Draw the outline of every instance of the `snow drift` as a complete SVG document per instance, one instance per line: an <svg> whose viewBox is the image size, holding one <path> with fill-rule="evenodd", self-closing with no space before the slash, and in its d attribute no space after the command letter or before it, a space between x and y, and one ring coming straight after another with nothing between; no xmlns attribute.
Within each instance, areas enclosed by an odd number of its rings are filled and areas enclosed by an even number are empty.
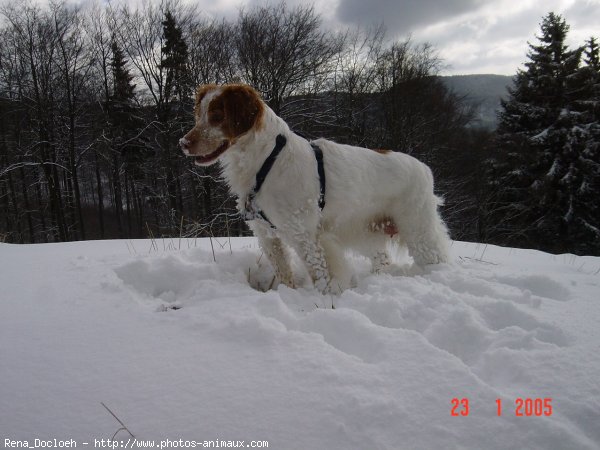
<svg viewBox="0 0 600 450"><path fill-rule="evenodd" d="M600 259L454 242L452 263L417 272L400 256L392 273L369 275L367 261L351 260L358 273L358 286L337 297L324 296L307 287L296 290L272 285L272 274L252 237L228 240L209 240L139 241L107 241L19 246L0 244L0 439L75 439L79 445L113 437L121 426L100 403L106 404L139 440L183 439L197 442L221 440L267 441L273 449L433 449L437 448L502 449L591 449L600 447ZM534 408L547 398L552 411ZM115 438L128 438L123 430Z"/></svg>

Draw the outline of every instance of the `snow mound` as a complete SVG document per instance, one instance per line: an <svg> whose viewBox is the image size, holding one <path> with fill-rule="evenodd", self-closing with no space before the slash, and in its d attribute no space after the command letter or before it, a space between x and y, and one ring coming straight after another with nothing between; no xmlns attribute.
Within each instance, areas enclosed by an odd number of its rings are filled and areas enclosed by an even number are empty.
<svg viewBox="0 0 600 450"><path fill-rule="evenodd" d="M252 238L225 241L183 241L161 246L147 241L118 241L24 246L0 245L0 273L4 274L0 304L7 314L0 316L0 399L0 423L10 439L59 438L110 438L119 426L99 403L104 402L123 419L138 439L221 439L268 440L271 448L294 449L503 448L598 448L600 444L600 367L598 322L600 315L598 297L600 258L559 255L454 242L454 262L417 271L400 259L390 273L370 275L367 262L354 258L358 286L337 296L322 296L305 281L299 290L275 285L272 271ZM518 399L552 399L552 415L518 417ZM453 416L453 399L469 400L468 416ZM502 400L503 412L498 416L497 399Z"/></svg>

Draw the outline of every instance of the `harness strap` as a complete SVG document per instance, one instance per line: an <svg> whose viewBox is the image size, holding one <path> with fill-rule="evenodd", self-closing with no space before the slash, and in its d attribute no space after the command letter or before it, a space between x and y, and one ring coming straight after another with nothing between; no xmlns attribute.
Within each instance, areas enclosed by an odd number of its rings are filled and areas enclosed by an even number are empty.
<svg viewBox="0 0 600 450"><path fill-rule="evenodd" d="M286 137L280 134L276 138L276 142L275 146L257 173L256 178L255 185L248 195L246 200L243 214L245 220L255 220L259 217L269 223L270 227L274 229L276 228L260 208L258 208L255 202L255 198L282 149L283 149L287 142ZM326 187L323 154L322 150L315 144L311 142L311 146L314 152L317 163L317 168L320 186L320 192L318 204L321 211L325 205L325 191Z"/></svg>
<svg viewBox="0 0 600 450"><path fill-rule="evenodd" d="M317 165L320 187L320 192L318 204L320 209L323 210L325 203L326 180L325 175L323 159L323 153L321 149L315 143L311 143L312 148L315 154L316 162L317 160Z"/></svg>
<svg viewBox="0 0 600 450"><path fill-rule="evenodd" d="M275 146L257 173L255 179L255 185L249 193L244 206L243 216L245 220L254 220L260 218L268 222L271 228L276 228L261 209L256 206L255 198L277 158L279 154L286 144L287 140L285 136L279 134L276 138Z"/></svg>
<svg viewBox="0 0 600 450"><path fill-rule="evenodd" d="M279 134L276 138L276 142L275 146L270 154L264 162L262 166L256 175L256 180L255 185L253 189L253 193L256 194L260 189L273 165L279 154L286 144L287 140L285 136Z"/></svg>

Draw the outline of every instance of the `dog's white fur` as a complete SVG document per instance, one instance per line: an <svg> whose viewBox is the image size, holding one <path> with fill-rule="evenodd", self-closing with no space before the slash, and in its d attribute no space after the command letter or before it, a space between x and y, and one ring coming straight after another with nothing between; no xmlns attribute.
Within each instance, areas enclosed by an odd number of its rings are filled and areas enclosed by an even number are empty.
<svg viewBox="0 0 600 450"><path fill-rule="evenodd" d="M417 265L446 262L448 258L448 232L436 209L440 202L433 192L433 177L429 168L411 156L396 152L382 152L336 143L323 139L313 141L323 150L326 181L325 207L322 212L318 207L319 183L316 159L309 142L291 131L287 124L256 96L260 103L258 116L250 129L238 136L233 136L208 123L207 112L209 105L227 89L236 89L230 85L225 87L209 86L196 106L196 126L180 142L185 153L191 156L206 155L214 152L220 142L226 142L227 149L216 158L220 161L225 179L238 199L238 208L242 212L247 197L254 185L256 174L273 148L277 134L285 135L287 141L256 197L256 203L276 228L261 219L249 221L249 225L274 268L279 281L289 286L295 286L287 247L294 249L305 264L316 288L325 293L336 293L350 286L351 276L344 254L348 248L371 258L374 272L391 262L385 248L389 242L405 245ZM207 165L215 161L200 161L196 163Z"/></svg>

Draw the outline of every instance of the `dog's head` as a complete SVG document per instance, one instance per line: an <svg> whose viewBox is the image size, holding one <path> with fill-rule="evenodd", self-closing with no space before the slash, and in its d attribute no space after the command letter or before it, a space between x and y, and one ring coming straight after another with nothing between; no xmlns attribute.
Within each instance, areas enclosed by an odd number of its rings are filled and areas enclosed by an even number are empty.
<svg viewBox="0 0 600 450"><path fill-rule="evenodd" d="M195 163L199 165L211 165L237 141L237 139L252 129L260 127L261 122L264 112L264 106L257 92L248 85L232 84L223 86L211 85L200 86L197 90L195 104L195 125L179 142L184 154L195 157Z"/></svg>

